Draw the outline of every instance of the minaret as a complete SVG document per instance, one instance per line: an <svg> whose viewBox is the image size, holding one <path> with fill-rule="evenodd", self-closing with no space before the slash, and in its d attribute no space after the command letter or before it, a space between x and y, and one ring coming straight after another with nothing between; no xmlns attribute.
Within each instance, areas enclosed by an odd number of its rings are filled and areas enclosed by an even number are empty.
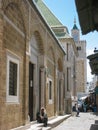
<svg viewBox="0 0 98 130"><path fill-rule="evenodd" d="M86 66L86 41L85 40L81 40L80 37L80 31L77 27L76 23L76 19L74 17L74 25L71 31L71 35L73 38L76 45L76 46L78 53L78 57L76 57L76 84L77 96L80 97L82 93L86 92L85 91L87 79L87 74L86 69L87 71Z"/></svg>
<svg viewBox="0 0 98 130"><path fill-rule="evenodd" d="M74 40L77 44L78 41L80 41L80 33L78 28L77 27L76 22L76 18L74 18L74 25L71 31L71 34L74 39Z"/></svg>

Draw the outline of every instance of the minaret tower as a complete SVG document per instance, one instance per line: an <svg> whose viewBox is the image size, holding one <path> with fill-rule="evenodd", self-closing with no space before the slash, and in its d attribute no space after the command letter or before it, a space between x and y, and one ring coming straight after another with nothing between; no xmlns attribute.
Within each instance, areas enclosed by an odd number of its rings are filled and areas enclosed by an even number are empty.
<svg viewBox="0 0 98 130"><path fill-rule="evenodd" d="M76 46L78 53L78 57L76 59L76 87L77 95L78 99L81 95L81 94L85 93L87 78L87 74L86 69L87 71L86 66L86 42L85 40L81 40L80 37L80 31L77 27L76 23L76 19L74 17L74 23L73 27L71 31L71 35L73 38L76 45Z"/></svg>
<svg viewBox="0 0 98 130"><path fill-rule="evenodd" d="M74 39L74 40L77 44L78 41L80 41L80 32L76 25L76 18L74 18L74 25L71 31L71 34Z"/></svg>

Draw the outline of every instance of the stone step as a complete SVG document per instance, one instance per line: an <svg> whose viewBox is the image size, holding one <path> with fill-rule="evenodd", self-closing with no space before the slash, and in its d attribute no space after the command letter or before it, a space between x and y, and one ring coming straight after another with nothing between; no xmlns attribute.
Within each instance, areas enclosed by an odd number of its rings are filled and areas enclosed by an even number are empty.
<svg viewBox="0 0 98 130"><path fill-rule="evenodd" d="M31 125L29 129L26 130L42 130L43 124L42 123L40 124L36 123L36 124Z"/></svg>
<svg viewBox="0 0 98 130"><path fill-rule="evenodd" d="M42 130L51 130L53 128L49 127L43 127Z"/></svg>
<svg viewBox="0 0 98 130"><path fill-rule="evenodd" d="M56 118L49 121L48 122L48 126L50 126L52 128L56 127L58 125L66 119L72 115L66 115L64 116L59 116Z"/></svg>
<svg viewBox="0 0 98 130"><path fill-rule="evenodd" d="M33 128L26 129L29 130L42 130L42 127L37 128L39 127L32 129Z"/></svg>
<svg viewBox="0 0 98 130"><path fill-rule="evenodd" d="M31 122L28 124L24 126L21 126L10 130L50 130L58 125L64 120L71 116L71 114L68 115L60 116L49 118L48 122L48 126L46 127L45 128L43 123L38 123L35 121Z"/></svg>
<svg viewBox="0 0 98 130"><path fill-rule="evenodd" d="M36 123L31 125L29 129L25 129L28 130L50 130L58 125L63 121L72 115L66 115L64 116L59 116L48 120L48 126L46 127L45 128L43 123Z"/></svg>
<svg viewBox="0 0 98 130"><path fill-rule="evenodd" d="M48 127L44 127L44 124L42 123L37 124L39 123L35 124L31 125L32 126L28 129L26 130L51 130L51 127L46 126Z"/></svg>

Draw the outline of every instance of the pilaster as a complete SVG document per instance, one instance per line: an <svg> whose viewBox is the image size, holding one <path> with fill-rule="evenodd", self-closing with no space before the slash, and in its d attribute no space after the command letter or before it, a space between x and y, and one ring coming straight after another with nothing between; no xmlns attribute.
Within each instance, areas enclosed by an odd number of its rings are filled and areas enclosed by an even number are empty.
<svg viewBox="0 0 98 130"><path fill-rule="evenodd" d="M45 67L42 67L40 68L41 72L41 107L44 107L45 105Z"/></svg>
<svg viewBox="0 0 98 130"><path fill-rule="evenodd" d="M5 70L3 73L3 67L5 67L4 63L4 59L5 59L3 56L4 52L3 43L3 26L4 28L3 23L4 25L3 20L3 15L1 14L2 10L0 8L0 107L1 105L0 110L0 127L2 128L3 123L2 125L3 115L3 111L5 111L4 102L5 96L5 92L4 94L5 90L4 91L5 87L5 79L1 78L5 76L2 76L5 74ZM1 7L1 3L0 5Z"/></svg>

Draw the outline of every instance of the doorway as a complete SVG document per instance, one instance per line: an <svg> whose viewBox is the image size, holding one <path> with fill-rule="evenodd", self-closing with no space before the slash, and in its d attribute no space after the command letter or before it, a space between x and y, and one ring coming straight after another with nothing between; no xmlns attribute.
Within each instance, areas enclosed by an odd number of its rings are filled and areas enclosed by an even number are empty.
<svg viewBox="0 0 98 130"><path fill-rule="evenodd" d="M30 121L33 121L34 115L33 114L34 112L33 107L34 109L33 105L34 103L33 102L34 98L33 100L34 88L34 83L33 85L34 81L34 63L33 65L30 61L29 66L29 111Z"/></svg>

